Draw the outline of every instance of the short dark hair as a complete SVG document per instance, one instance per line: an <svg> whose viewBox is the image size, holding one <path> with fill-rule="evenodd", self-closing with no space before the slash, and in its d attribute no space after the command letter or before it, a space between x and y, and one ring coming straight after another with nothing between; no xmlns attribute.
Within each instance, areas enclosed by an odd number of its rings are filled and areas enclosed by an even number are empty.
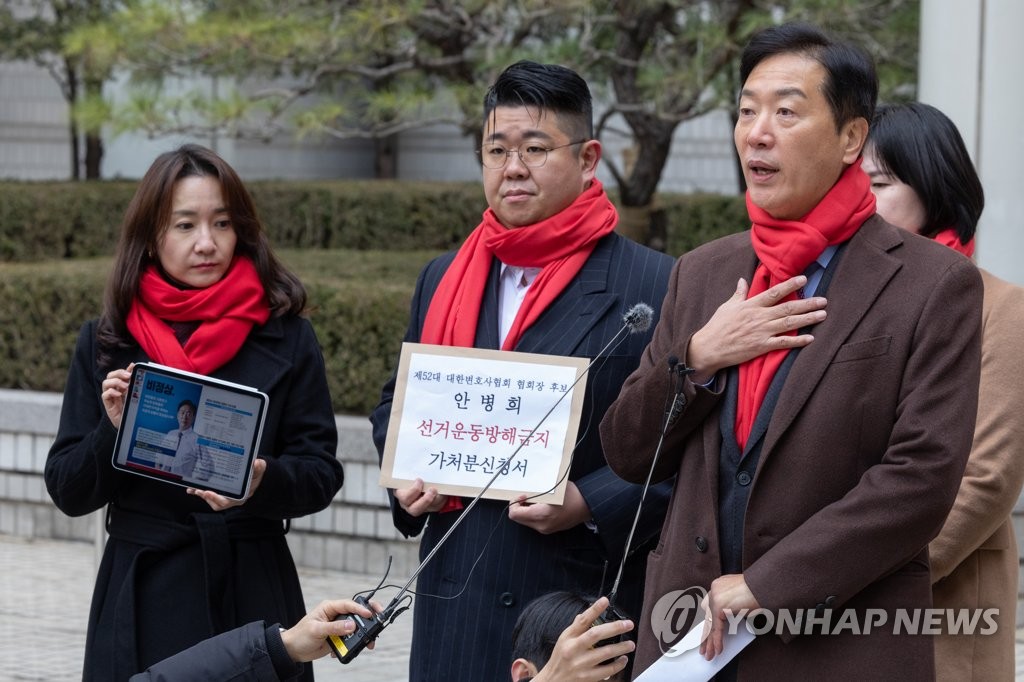
<svg viewBox="0 0 1024 682"><path fill-rule="evenodd" d="M486 93L483 102L484 122L496 107L507 106L514 107L533 106L544 112L556 113L567 128L563 130L573 139L591 139L593 135L592 97L586 81L574 71L564 66L523 60L506 67Z"/></svg>
<svg viewBox="0 0 1024 682"><path fill-rule="evenodd" d="M895 177L915 191L925 210L925 223L921 230L922 236L933 237L939 232L950 227L955 229L961 243L966 244L972 239L984 207L984 193L982 185L963 140L954 123L938 109L922 102L898 105L883 105L879 107L870 126L867 144L874 150L879 170Z"/></svg>
<svg viewBox="0 0 1024 682"><path fill-rule="evenodd" d="M191 407L194 414L197 408L194 402L188 399L184 399L178 404L177 411L180 411L183 406L187 405Z"/></svg>
<svg viewBox="0 0 1024 682"><path fill-rule="evenodd" d="M878 95L878 80L873 60L864 50L852 44L840 41L809 24L794 22L763 29L752 37L742 53L740 69L740 83L744 84L752 71L763 60L781 54L798 54L806 56L820 63L826 72L822 91L831 108L837 131L848 122L859 117L871 122Z"/></svg>
<svg viewBox="0 0 1024 682"><path fill-rule="evenodd" d="M546 665L561 634L574 620L577 616L588 608L597 599L589 599L576 593L565 591L559 591L542 595L529 603L520 614L514 626L512 638L512 661L522 658L534 664L538 670Z"/></svg>

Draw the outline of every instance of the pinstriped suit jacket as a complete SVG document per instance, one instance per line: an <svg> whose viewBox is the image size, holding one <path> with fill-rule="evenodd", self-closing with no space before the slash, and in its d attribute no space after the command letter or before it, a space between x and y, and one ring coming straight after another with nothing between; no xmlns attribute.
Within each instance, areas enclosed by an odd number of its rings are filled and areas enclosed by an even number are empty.
<svg viewBox="0 0 1024 682"><path fill-rule="evenodd" d="M628 375L636 368L651 331L630 335L590 368L577 448L569 476L587 501L598 529L596 533L582 525L548 536L508 520L504 502L482 500L418 577L410 674L412 681L461 680L472 682L508 679L511 662L511 633L520 609L537 596L556 590L574 590L595 596L610 589L639 499L641 486L625 483L606 467L597 426ZM658 314L674 259L613 233L601 240L573 282L522 336L516 351L593 358L622 327L622 314L637 301L650 304ZM639 614L644 566L649 545L656 539L671 490L670 482L649 491L617 603L632 614ZM412 302L410 324L404 341L418 342L431 297L454 257L454 251L430 262L420 274ZM454 512L412 518L391 499L395 527L408 537L426 529L421 544L421 558L427 554L460 514ZM498 278L500 266L495 260L483 300L475 345L480 348L498 349ZM381 402L370 417L378 453L383 451L394 388L394 376L383 388Z"/></svg>

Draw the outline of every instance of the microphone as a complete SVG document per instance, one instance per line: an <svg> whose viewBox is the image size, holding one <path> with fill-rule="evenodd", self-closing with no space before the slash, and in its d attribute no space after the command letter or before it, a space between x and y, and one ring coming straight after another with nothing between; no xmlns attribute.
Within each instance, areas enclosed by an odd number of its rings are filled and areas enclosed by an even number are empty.
<svg viewBox="0 0 1024 682"><path fill-rule="evenodd" d="M642 302L634 304L623 316L624 325L629 328L630 333L643 333L650 329L653 319L654 312L651 306Z"/></svg>
<svg viewBox="0 0 1024 682"><path fill-rule="evenodd" d="M335 620L347 618L355 623L355 632L345 637L331 636L326 639L341 663L349 663L363 649L378 636L380 632L408 607L396 609L417 577L501 474L505 467L497 469L479 492L462 511L458 518L418 566L387 607L369 619L353 614L338 616ZM593 366L608 350L630 334L646 332L652 325L654 309L646 303L637 302L622 316L623 325L613 337L588 364L571 385L562 392L554 403L506 460L510 463L562 401L588 373ZM356 601L368 607L370 597L356 596Z"/></svg>
<svg viewBox="0 0 1024 682"><path fill-rule="evenodd" d="M686 403L686 399L684 395L685 377L695 371L679 361L678 356L670 355L668 361L670 374L674 374L676 378L675 394L670 406L666 411L666 421L665 428L673 424L681 414Z"/></svg>
<svg viewBox="0 0 1024 682"><path fill-rule="evenodd" d="M624 618L615 607L615 600L636 528L642 511L642 507L652 479L663 444L668 427L677 419L686 403L683 393L686 376L694 371L679 360L678 356L672 355L667 358L670 377L675 376L674 394L671 405L666 411L665 418L646 479L643 486L635 515L623 551L615 581L609 594L609 606L604 616L605 620L620 620Z"/></svg>

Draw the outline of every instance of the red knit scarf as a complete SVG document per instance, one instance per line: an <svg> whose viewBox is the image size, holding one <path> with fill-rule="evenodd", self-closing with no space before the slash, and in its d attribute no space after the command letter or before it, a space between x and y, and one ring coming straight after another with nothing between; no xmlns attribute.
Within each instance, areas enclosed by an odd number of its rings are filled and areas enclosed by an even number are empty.
<svg viewBox="0 0 1024 682"><path fill-rule="evenodd" d="M752 243L760 262L752 278L747 298L755 296L773 286L804 272L828 246L840 244L851 238L864 221L875 213L875 198L870 189L870 180L860 169L861 163L859 159L846 169L837 182L819 203L801 220L776 220L753 203L748 192L746 202L752 225ZM738 397L735 436L742 451L771 382L787 354L788 350L775 350L742 363L739 368ZM796 300L795 293L783 300Z"/></svg>
<svg viewBox="0 0 1024 682"><path fill-rule="evenodd" d="M149 357L161 364L201 374L210 374L233 358L244 342L253 326L265 323L270 313L256 269L248 258L236 256L223 279L204 289L179 289L166 281L153 265L147 268L140 279L139 294L133 302L126 321L129 331ZM200 325L182 346L165 320L173 322L200 321Z"/></svg>
<svg viewBox="0 0 1024 682"><path fill-rule="evenodd" d="M542 267L541 271L527 292L503 345L502 350L513 350L523 334L570 283L594 249L598 240L613 231L618 219L616 209L607 197L600 182L595 178L591 185L569 206L554 216L532 225L516 228L505 228L491 209L484 212L482 221L464 242L438 286L427 312L421 337L422 343L467 347L474 346L480 309L493 257L508 265L522 267Z"/></svg>
<svg viewBox="0 0 1024 682"><path fill-rule="evenodd" d="M967 244L963 244L954 228L947 228L936 234L933 239L937 242L957 251L969 258L972 258L975 248L975 240L972 238Z"/></svg>

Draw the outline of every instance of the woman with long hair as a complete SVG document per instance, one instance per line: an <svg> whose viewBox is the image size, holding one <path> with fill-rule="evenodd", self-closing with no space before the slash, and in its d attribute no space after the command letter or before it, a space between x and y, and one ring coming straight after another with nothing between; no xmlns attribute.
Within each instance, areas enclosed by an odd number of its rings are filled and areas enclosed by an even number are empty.
<svg viewBox="0 0 1024 682"><path fill-rule="evenodd" d="M212 635L258 619L291 627L306 613L298 579L285 537L290 519L325 509L343 482L342 466L336 457L337 433L321 352L310 322L301 316L307 303L304 286L274 257L251 198L235 171L211 150L188 144L158 157L142 179L125 215L100 318L82 326L67 380L58 433L45 465L45 480L52 499L63 512L76 517L106 507L107 541L94 591L88 629L83 680L119 681ZM247 498L233 501L210 491L184 488L113 469L111 459L133 362L153 362L258 388L271 397ZM312 679L312 669L307 663L303 679Z"/></svg>

